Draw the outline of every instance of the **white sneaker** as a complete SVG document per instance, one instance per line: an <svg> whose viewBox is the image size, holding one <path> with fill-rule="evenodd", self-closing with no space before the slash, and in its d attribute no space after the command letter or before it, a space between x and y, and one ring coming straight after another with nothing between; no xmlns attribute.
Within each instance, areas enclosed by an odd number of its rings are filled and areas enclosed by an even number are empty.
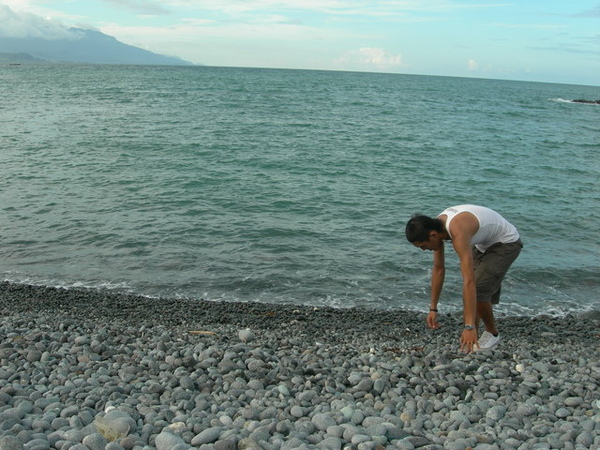
<svg viewBox="0 0 600 450"><path fill-rule="evenodd" d="M496 337L491 333L487 331L484 331L478 341L477 346L477 350L489 350L493 348L500 340L499 333Z"/></svg>

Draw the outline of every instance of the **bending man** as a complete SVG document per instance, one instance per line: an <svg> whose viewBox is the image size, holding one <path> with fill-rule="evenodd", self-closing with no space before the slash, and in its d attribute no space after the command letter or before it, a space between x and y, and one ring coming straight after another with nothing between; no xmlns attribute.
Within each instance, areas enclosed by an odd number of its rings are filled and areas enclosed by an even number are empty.
<svg viewBox="0 0 600 450"><path fill-rule="evenodd" d="M406 225L406 236L409 242L421 249L433 251L433 266L431 282L431 300L427 323L430 328L440 328L437 320L438 304L445 276L444 241L450 241L460 259L460 266L463 282L463 312L464 328L460 341L462 350L469 353L477 349L490 349L496 345L500 338L493 313L492 304L498 304L501 290L501 283L510 266L518 256L523 246L517 229L498 213L486 207L471 205L459 205L448 208L435 218L419 215L413 216ZM485 330L479 339L477 330L480 320L484 322Z"/></svg>

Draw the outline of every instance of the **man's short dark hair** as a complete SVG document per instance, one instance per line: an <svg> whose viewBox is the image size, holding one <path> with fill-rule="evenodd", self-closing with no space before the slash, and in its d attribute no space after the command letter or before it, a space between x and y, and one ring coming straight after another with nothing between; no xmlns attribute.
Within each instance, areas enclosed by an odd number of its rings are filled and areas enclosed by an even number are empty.
<svg viewBox="0 0 600 450"><path fill-rule="evenodd" d="M407 240L412 243L417 242L423 242L428 240L430 232L433 231L444 232L444 227L442 221L436 218L432 218L427 216L415 214L407 223L405 231Z"/></svg>

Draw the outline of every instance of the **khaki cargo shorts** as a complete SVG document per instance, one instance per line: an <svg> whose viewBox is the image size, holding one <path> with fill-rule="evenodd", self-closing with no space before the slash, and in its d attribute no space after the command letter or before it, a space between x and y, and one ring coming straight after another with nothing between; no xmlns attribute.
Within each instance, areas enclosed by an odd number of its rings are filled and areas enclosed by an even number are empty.
<svg viewBox="0 0 600 450"><path fill-rule="evenodd" d="M501 284L509 268L519 255L523 246L522 240L520 240L506 244L498 243L491 246L483 253L473 247L473 256L477 298L477 302L490 302L498 305L501 291Z"/></svg>

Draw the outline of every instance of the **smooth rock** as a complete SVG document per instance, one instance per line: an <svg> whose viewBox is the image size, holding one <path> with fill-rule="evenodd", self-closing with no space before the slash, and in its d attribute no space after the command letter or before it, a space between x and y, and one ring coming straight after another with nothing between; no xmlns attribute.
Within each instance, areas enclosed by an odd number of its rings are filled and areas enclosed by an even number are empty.
<svg viewBox="0 0 600 450"><path fill-rule="evenodd" d="M157 450L171 450L178 445L182 444L188 446L185 442L181 437L165 431L166 432L162 432L156 436L155 444Z"/></svg>

